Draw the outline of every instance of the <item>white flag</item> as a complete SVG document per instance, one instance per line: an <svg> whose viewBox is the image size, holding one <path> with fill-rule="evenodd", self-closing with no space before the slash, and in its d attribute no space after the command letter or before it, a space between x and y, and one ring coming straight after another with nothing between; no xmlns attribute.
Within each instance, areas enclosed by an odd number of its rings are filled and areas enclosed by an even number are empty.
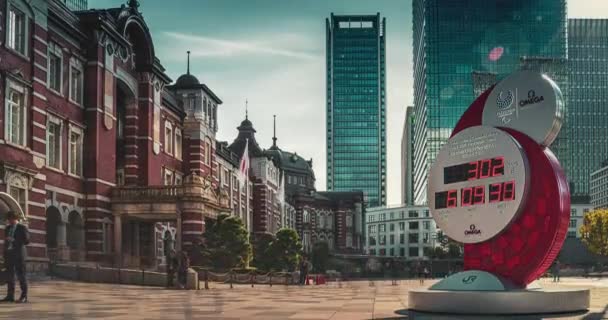
<svg viewBox="0 0 608 320"><path fill-rule="evenodd" d="M281 177L279 183L279 188L277 192L278 201L282 204L284 204L285 198L285 172L283 171L281 171Z"/></svg>
<svg viewBox="0 0 608 320"><path fill-rule="evenodd" d="M250 161L248 151L248 139L247 139L245 148L244 149L243 154L240 161L239 170L239 175L238 175L241 187L244 187L246 183L248 180L248 173L250 165Z"/></svg>

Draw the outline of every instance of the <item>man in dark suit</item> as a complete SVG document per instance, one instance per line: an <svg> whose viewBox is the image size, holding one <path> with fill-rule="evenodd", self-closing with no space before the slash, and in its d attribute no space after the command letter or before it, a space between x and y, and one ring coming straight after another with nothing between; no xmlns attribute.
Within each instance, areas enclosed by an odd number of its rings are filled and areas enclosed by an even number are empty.
<svg viewBox="0 0 608 320"><path fill-rule="evenodd" d="M8 275L7 277L8 289L7 296L1 302L15 302L14 298L15 288L15 273L20 283L21 291L21 296L16 302L19 303L27 303L27 298L28 286L26 276L26 256L27 258L26 246L29 242L29 233L26 226L19 224L17 214L10 210L7 214L7 219L8 223L5 229L4 254L4 259Z"/></svg>

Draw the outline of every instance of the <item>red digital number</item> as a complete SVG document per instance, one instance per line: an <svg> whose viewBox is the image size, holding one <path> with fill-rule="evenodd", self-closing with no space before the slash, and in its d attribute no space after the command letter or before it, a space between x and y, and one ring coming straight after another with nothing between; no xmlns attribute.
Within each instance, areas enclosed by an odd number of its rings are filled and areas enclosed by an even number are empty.
<svg viewBox="0 0 608 320"><path fill-rule="evenodd" d="M473 162L469 162L470 168L468 172L468 180L473 180L478 179L478 162L477 161Z"/></svg>
<svg viewBox="0 0 608 320"><path fill-rule="evenodd" d="M502 189L503 183L494 183L496 184L491 184L489 188L489 202L491 203L498 202L502 201Z"/></svg>
<svg viewBox="0 0 608 320"><path fill-rule="evenodd" d="M473 205L481 204L485 203L485 186L476 186L474 189Z"/></svg>
<svg viewBox="0 0 608 320"><path fill-rule="evenodd" d="M479 161L480 163L479 177L477 178L481 179L490 177L492 170L492 159L485 159L487 160L483 160Z"/></svg>
<svg viewBox="0 0 608 320"><path fill-rule="evenodd" d="M467 188L465 188L461 189L461 206L463 207L472 205L473 192L473 188L471 187Z"/></svg>
<svg viewBox="0 0 608 320"><path fill-rule="evenodd" d="M515 181L510 181L508 182L504 182L503 191L503 201L510 201L515 199Z"/></svg>
<svg viewBox="0 0 608 320"><path fill-rule="evenodd" d="M492 172L491 175L492 177L502 175L504 174L504 157L493 158Z"/></svg>
<svg viewBox="0 0 608 320"><path fill-rule="evenodd" d="M457 190L449 190L447 194L447 208L453 208L457 206Z"/></svg>

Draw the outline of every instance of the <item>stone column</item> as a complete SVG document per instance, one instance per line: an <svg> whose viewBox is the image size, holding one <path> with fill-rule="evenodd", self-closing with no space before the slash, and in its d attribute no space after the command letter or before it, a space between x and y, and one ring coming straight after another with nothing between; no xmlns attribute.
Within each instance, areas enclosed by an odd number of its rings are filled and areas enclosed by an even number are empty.
<svg viewBox="0 0 608 320"><path fill-rule="evenodd" d="M122 221L121 216L115 214L114 219L114 245L115 261L120 267L122 264Z"/></svg>
<svg viewBox="0 0 608 320"><path fill-rule="evenodd" d="M176 239L175 250L178 251L182 250L182 238L183 240L182 234L183 230L182 225L182 221L181 212L177 212L176 232Z"/></svg>

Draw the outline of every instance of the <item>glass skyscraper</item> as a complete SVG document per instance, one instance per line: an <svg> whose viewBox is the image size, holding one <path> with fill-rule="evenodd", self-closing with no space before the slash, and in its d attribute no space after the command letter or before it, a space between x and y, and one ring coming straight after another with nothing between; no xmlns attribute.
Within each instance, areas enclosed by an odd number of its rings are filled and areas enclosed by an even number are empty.
<svg viewBox="0 0 608 320"><path fill-rule="evenodd" d="M70 10L75 11L80 11L87 10L88 8L88 0L61 0Z"/></svg>
<svg viewBox="0 0 608 320"><path fill-rule="evenodd" d="M330 19L326 19L327 103L326 115L327 125L327 191L343 191L360 190L364 192L368 207L386 205L386 127L385 120L386 106L385 83L385 19L380 17L379 13L375 15L336 15L332 14Z"/></svg>
<svg viewBox="0 0 608 320"><path fill-rule="evenodd" d="M475 98L476 88L473 82L475 74L487 78L495 74L498 80L520 68L520 57L533 56L552 58L566 58L566 0L453 0L449 1L435 0L413 0L414 101L416 118L414 136L414 200L417 205L427 203L426 192L428 171L442 145L446 141L459 118Z"/></svg>
<svg viewBox="0 0 608 320"><path fill-rule="evenodd" d="M591 173L601 168L601 163L608 158L608 19L568 19L568 50L569 92L566 117L568 130L569 165L565 167L566 173L570 181L570 186L573 203L590 203L590 179Z"/></svg>

